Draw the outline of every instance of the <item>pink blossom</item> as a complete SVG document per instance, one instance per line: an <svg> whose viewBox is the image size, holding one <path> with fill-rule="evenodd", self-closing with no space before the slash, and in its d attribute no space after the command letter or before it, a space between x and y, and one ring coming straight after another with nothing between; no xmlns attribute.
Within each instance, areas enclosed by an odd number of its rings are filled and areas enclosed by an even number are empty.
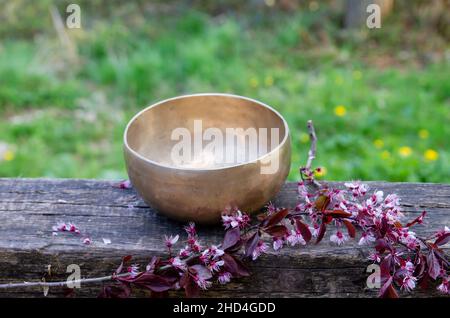
<svg viewBox="0 0 450 318"><path fill-rule="evenodd" d="M287 238L287 240L291 246L295 246L297 244L305 245L306 243L302 236L300 232L292 230L291 229L291 233Z"/></svg>
<svg viewBox="0 0 450 318"><path fill-rule="evenodd" d="M186 266L184 262L178 257L173 257L168 260L169 264L176 268L181 270L185 270L186 268Z"/></svg>
<svg viewBox="0 0 450 318"><path fill-rule="evenodd" d="M276 251L282 248L283 246L283 240L280 238L274 238L273 245L273 249Z"/></svg>
<svg viewBox="0 0 450 318"><path fill-rule="evenodd" d="M129 180L125 180L123 181L118 184L118 188L123 189L128 189L132 188L131 182Z"/></svg>
<svg viewBox="0 0 450 318"><path fill-rule="evenodd" d="M221 269L219 268L224 265L224 261L222 260L219 261L211 260L208 265L208 269L212 272L217 272Z"/></svg>
<svg viewBox="0 0 450 318"><path fill-rule="evenodd" d="M223 215L222 217L222 221L225 228L225 229L237 227L239 223L237 221L234 216L228 215Z"/></svg>
<svg viewBox="0 0 450 318"><path fill-rule="evenodd" d="M316 238L318 236L320 229L320 225L316 223L315 224L314 222L313 227L309 227L311 233L314 238Z"/></svg>
<svg viewBox="0 0 450 318"><path fill-rule="evenodd" d="M414 276L406 275L403 279L402 284L400 288L408 292L412 291L415 288L416 284L416 280L417 280Z"/></svg>
<svg viewBox="0 0 450 318"><path fill-rule="evenodd" d="M271 202L269 202L269 204L267 206L267 215L270 215L276 212L277 210L276 206Z"/></svg>
<svg viewBox="0 0 450 318"><path fill-rule="evenodd" d="M130 266L127 269L127 270L130 274L130 276L134 278L135 277L139 274L139 266L138 264L134 264Z"/></svg>
<svg viewBox="0 0 450 318"><path fill-rule="evenodd" d="M194 222L190 222L187 226L184 227L185 231L187 232L188 236L192 236L192 237L196 235L196 231L195 224Z"/></svg>
<svg viewBox="0 0 450 318"><path fill-rule="evenodd" d="M412 274L413 273L415 269L414 265L411 261L407 260L409 261L405 261L403 265L402 264L401 268L406 270L409 274Z"/></svg>
<svg viewBox="0 0 450 318"><path fill-rule="evenodd" d="M92 242L90 238L89 237L85 237L87 238L84 238L82 242L84 243L82 244L89 245L92 243Z"/></svg>
<svg viewBox="0 0 450 318"><path fill-rule="evenodd" d="M358 245L365 245L375 241L375 237L371 234L367 232L363 232L360 241L359 239Z"/></svg>
<svg viewBox="0 0 450 318"><path fill-rule="evenodd" d="M384 194L383 191L375 191L370 198L366 200L366 207L370 209L374 208L377 205L382 202L383 202L383 198Z"/></svg>
<svg viewBox="0 0 450 318"><path fill-rule="evenodd" d="M407 229L402 229L399 239L402 243L407 245L409 249L415 249L418 245L419 247L419 241L417 240L415 232L409 231L405 230Z"/></svg>
<svg viewBox="0 0 450 318"><path fill-rule="evenodd" d="M399 197L395 194L390 194L388 195L387 195L384 201L384 207L389 209L390 207L391 209L394 208L399 207L400 203L400 201Z"/></svg>
<svg viewBox="0 0 450 318"><path fill-rule="evenodd" d="M309 194L308 190L305 185L304 182L299 182L298 185L297 191L300 198L303 199L310 201L309 200Z"/></svg>
<svg viewBox="0 0 450 318"><path fill-rule="evenodd" d="M191 253L190 254L190 250L189 246L185 246L187 247L181 249L179 253L179 257L182 258L188 257Z"/></svg>
<svg viewBox="0 0 450 318"><path fill-rule="evenodd" d="M257 245L255 249L252 254L252 259L255 260L262 254L266 252L267 251L269 247L268 246L264 241L260 240Z"/></svg>
<svg viewBox="0 0 450 318"><path fill-rule="evenodd" d="M76 225L72 223L70 223L66 226L66 230L72 232L77 233L75 234L80 234L80 231Z"/></svg>
<svg viewBox="0 0 450 318"><path fill-rule="evenodd" d="M250 218L247 214L243 214L240 210L236 210L238 211L233 215L223 215L222 217L222 221L225 228L225 229L238 227L243 228L247 226L250 220Z"/></svg>
<svg viewBox="0 0 450 318"><path fill-rule="evenodd" d="M166 246L170 249L178 240L179 239L179 235L173 236L169 236L169 237L165 235L165 242Z"/></svg>
<svg viewBox="0 0 450 318"><path fill-rule="evenodd" d="M213 258L211 259L215 259L223 255L224 253L224 251L220 249L216 246L215 245L211 245L209 248L204 251L203 251L202 255L204 255Z"/></svg>
<svg viewBox="0 0 450 318"><path fill-rule="evenodd" d="M66 223L62 222L58 222L57 225L52 227L52 230L56 232L57 231L68 231L70 226L66 225Z"/></svg>
<svg viewBox="0 0 450 318"><path fill-rule="evenodd" d="M200 252L201 248L202 248L199 242L196 240L190 247L192 251L197 253Z"/></svg>
<svg viewBox="0 0 450 318"><path fill-rule="evenodd" d="M344 243L344 242L348 240L348 238L345 234L338 230L335 234L331 235L330 240L338 245L340 245Z"/></svg>
<svg viewBox="0 0 450 318"><path fill-rule="evenodd" d="M195 275L194 280L199 287L204 290L208 289L212 284L213 283L205 279L201 278Z"/></svg>
<svg viewBox="0 0 450 318"><path fill-rule="evenodd" d="M363 196L367 193L368 189L367 185L363 184L362 184L359 182L351 182L349 183L345 183L344 185L350 190L351 190L354 197Z"/></svg>
<svg viewBox="0 0 450 318"><path fill-rule="evenodd" d="M231 273L227 272L220 272L218 276L218 282L221 284L225 284L229 282L230 282L232 276Z"/></svg>
<svg viewBox="0 0 450 318"><path fill-rule="evenodd" d="M191 237L189 238L188 239L188 244L191 250L196 253L200 252L201 248L201 246L199 242L196 238L192 237Z"/></svg>
<svg viewBox="0 0 450 318"><path fill-rule="evenodd" d="M371 253L373 254L369 255L368 259L373 261L377 263L380 263L381 261L381 255L375 252L376 253Z"/></svg>
<svg viewBox="0 0 450 318"><path fill-rule="evenodd" d="M209 255L206 253L204 253L208 251L206 249L199 257L200 262L206 265L208 263L209 259Z"/></svg>
<svg viewBox="0 0 450 318"><path fill-rule="evenodd" d="M448 294L450 293L449 282L447 278L443 278L442 282L437 288L437 290L444 294Z"/></svg>

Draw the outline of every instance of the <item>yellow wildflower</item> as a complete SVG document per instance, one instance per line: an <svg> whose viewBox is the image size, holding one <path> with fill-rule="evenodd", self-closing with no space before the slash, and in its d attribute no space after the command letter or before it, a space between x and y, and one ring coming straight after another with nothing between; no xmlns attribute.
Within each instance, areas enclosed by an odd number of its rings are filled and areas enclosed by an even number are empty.
<svg viewBox="0 0 450 318"><path fill-rule="evenodd" d="M387 160L389 159L391 155L389 151L385 150L381 153L381 157L383 160Z"/></svg>
<svg viewBox="0 0 450 318"><path fill-rule="evenodd" d="M326 175L327 171L326 167L319 167L315 169L314 172L315 177L321 177L325 175Z"/></svg>
<svg viewBox="0 0 450 318"><path fill-rule="evenodd" d="M432 149L428 149L424 152L424 156L425 160L430 161L434 161L438 159L439 155L440 154L436 151Z"/></svg>
<svg viewBox="0 0 450 318"><path fill-rule="evenodd" d="M383 140L379 139L375 139L377 140L374 140L374 144L376 148L381 149L384 145L384 144Z"/></svg>
<svg viewBox="0 0 450 318"><path fill-rule="evenodd" d="M3 155L3 159L6 161L11 161L13 160L15 156L13 151L11 150L6 150L4 154Z"/></svg>
<svg viewBox="0 0 450 318"><path fill-rule="evenodd" d="M269 75L270 76L266 76L265 81L265 85L268 87L272 86L274 82L274 81L273 77Z"/></svg>
<svg viewBox="0 0 450 318"><path fill-rule="evenodd" d="M301 143L308 143L309 141L309 135L306 133L301 133L300 135L300 139Z"/></svg>
<svg viewBox="0 0 450 318"><path fill-rule="evenodd" d="M429 131L425 129L420 129L422 130L419 130L418 134L421 139L427 139L429 136Z"/></svg>
<svg viewBox="0 0 450 318"><path fill-rule="evenodd" d="M257 88L259 84L259 82L257 78L254 77L250 79L249 83L252 88Z"/></svg>
<svg viewBox="0 0 450 318"><path fill-rule="evenodd" d="M410 147L406 146L401 146L403 147L400 147L398 151L401 157L409 157L412 153L412 149Z"/></svg>
<svg viewBox="0 0 450 318"><path fill-rule="evenodd" d="M270 7L274 6L276 1L274 0L265 0L265 4Z"/></svg>
<svg viewBox="0 0 450 318"><path fill-rule="evenodd" d="M345 106L341 105L339 105L335 107L334 112L336 116L341 117L345 116L346 112L346 110Z"/></svg>

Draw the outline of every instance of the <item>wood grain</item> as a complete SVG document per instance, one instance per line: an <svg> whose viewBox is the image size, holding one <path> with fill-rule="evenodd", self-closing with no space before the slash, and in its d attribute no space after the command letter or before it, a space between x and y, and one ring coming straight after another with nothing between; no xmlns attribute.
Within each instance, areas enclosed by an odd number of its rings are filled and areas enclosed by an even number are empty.
<svg viewBox="0 0 450 318"><path fill-rule="evenodd" d="M63 179L0 179L0 283L40 280L51 264L52 276L46 280L63 280L67 277L66 268L68 264L79 264L83 278L108 275L116 268L122 256L132 254L137 262L144 264L154 255L164 255L162 240L164 234L183 234L182 225L158 214L141 200L133 190L119 189L110 181ZM225 286L218 286L205 293L205 297L373 297L377 292L366 288L368 257L369 250L352 243L342 247L332 245L327 238L321 244L298 248L287 248L276 254L271 252L252 264L253 277L237 280ZM400 195L403 209L408 219L412 219L424 210L428 211L426 226L418 226L415 230L421 234L428 234L450 223L450 185L436 184L367 182L371 189L378 189L388 193L394 192ZM94 241L90 247L82 244L80 238L69 233L52 236L52 228L58 221L73 222ZM296 202L296 183L286 183L274 201L279 206L294 207ZM0 290L0 297L44 297L39 287L26 289ZM220 243L223 234L222 227L199 228L203 243ZM102 285L85 285L75 293L80 297L95 297ZM63 295L62 289L54 288L49 291L48 297L59 297ZM416 291L412 296L428 296L438 295L433 291L429 292ZM110 239L112 244L104 245L102 238ZM342 183L329 183L334 186L342 187ZM144 292L136 296L147 296ZM181 296L179 292L172 296Z"/></svg>

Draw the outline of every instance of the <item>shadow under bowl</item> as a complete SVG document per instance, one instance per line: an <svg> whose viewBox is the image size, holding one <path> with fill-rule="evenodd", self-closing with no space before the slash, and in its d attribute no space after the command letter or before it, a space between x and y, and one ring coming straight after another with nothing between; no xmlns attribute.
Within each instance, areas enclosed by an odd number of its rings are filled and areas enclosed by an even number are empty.
<svg viewBox="0 0 450 318"><path fill-rule="evenodd" d="M257 211L276 195L281 188L290 170L290 138L287 123L278 112L263 103L244 97L227 94L208 93L182 96L162 101L146 108L134 116L128 124L124 133L124 153L128 175L135 189L147 203L161 213L180 221L192 221L205 224L218 223L224 209L234 206L247 213Z"/></svg>

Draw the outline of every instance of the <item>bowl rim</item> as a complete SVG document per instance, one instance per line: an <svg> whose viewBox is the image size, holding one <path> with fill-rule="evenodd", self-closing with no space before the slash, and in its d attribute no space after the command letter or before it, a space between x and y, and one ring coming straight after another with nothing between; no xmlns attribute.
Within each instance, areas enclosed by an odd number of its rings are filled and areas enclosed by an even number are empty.
<svg viewBox="0 0 450 318"><path fill-rule="evenodd" d="M134 155L145 162L164 168L176 170L197 172L202 171L216 171L234 168L257 162L271 155L283 147L290 137L290 131L287 122L279 112L270 106L262 102L255 99L239 95L224 93L198 93L194 94L187 94L165 99L152 104L146 107L134 115L130 120L126 126L123 136L124 147ZM268 109L281 119L284 126L285 132L283 139L275 148L263 155L253 160L222 167L200 168L186 168L166 165L147 158L143 156L133 149L128 145L127 138L129 128L138 117L145 112L153 108L174 100L193 97L197 97L199 96L217 96L228 97L250 101Z"/></svg>

